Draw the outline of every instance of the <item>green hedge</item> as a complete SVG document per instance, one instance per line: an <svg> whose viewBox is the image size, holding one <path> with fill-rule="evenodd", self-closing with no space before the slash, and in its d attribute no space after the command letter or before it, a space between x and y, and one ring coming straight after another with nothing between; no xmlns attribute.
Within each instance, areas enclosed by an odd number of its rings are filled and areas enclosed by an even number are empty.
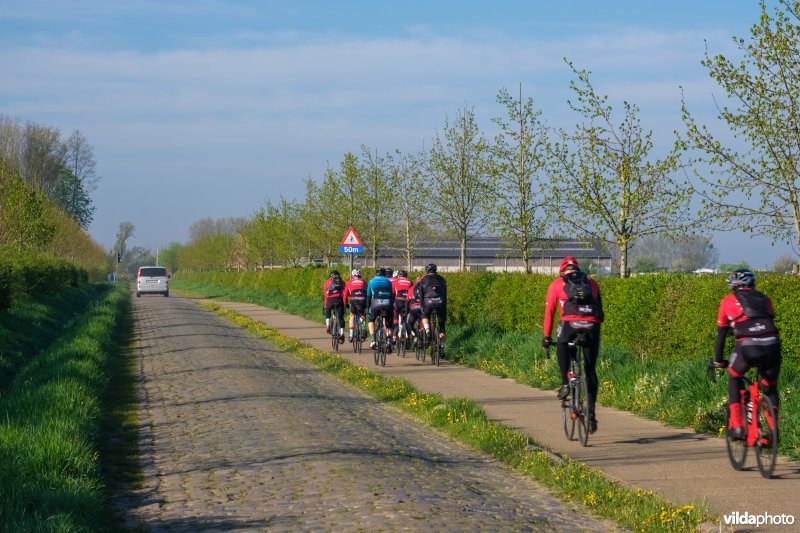
<svg viewBox="0 0 800 533"><path fill-rule="evenodd" d="M68 261L41 254L27 254L0 257L0 310L8 309L14 299L26 296L42 294L54 294L66 287L75 287L80 284L88 282L88 274L86 270Z"/></svg>
<svg viewBox="0 0 800 533"><path fill-rule="evenodd" d="M699 276L679 274L655 274L626 279L608 278L598 281L601 288L606 318L603 328L603 345L623 348L644 358L678 361L704 356L711 357L716 329L715 323L719 302L728 292L724 275ZM483 273L447 273L449 318L460 323L487 321L504 331L541 332L546 290L553 277L537 275ZM310 267L301 269L279 269L249 272L180 273L183 280L266 290L279 290L292 295L321 296L321 287L330 270ZM758 274L758 287L771 297L776 307L777 323L783 335L785 359L792 359L800 344L800 325L794 317L800 315L800 279L789 275L773 274ZM373 271L364 268L365 277L371 276Z"/></svg>

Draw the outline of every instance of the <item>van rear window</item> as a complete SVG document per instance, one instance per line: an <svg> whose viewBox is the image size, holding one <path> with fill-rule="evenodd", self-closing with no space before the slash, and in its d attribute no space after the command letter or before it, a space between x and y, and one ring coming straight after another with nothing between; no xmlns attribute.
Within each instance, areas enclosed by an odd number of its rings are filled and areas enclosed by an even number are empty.
<svg viewBox="0 0 800 533"><path fill-rule="evenodd" d="M166 268L158 267L144 267L140 269L139 276L142 277L166 277L167 275Z"/></svg>

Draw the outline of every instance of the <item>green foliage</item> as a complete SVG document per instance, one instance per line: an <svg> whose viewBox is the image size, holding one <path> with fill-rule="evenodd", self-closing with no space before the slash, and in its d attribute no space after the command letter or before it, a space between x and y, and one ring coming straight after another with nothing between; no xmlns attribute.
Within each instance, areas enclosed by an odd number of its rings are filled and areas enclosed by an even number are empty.
<svg viewBox="0 0 800 533"><path fill-rule="evenodd" d="M17 303L8 312L0 316L0 362L13 364L13 373L4 372L0 401L0 522L7 531L89 531L112 530L98 455L109 355L115 351L119 332L119 319L128 307L130 294L126 286L120 285L114 290L104 285L88 285L62 292L56 297L47 296Z"/></svg>
<svg viewBox="0 0 800 533"><path fill-rule="evenodd" d="M34 253L20 254L5 253L0 252L0 310L8 308L14 299L37 294L54 294L67 287L74 287L80 284L88 282L88 274L86 270L70 262L47 255Z"/></svg>

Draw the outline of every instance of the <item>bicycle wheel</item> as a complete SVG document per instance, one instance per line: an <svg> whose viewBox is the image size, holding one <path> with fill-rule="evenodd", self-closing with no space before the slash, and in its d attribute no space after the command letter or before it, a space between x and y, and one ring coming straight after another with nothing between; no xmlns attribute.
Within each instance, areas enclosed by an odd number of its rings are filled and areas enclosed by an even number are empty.
<svg viewBox="0 0 800 533"><path fill-rule="evenodd" d="M398 326L397 346L398 356L405 358L407 337L406 333L403 316L401 314L400 319Z"/></svg>
<svg viewBox="0 0 800 533"><path fill-rule="evenodd" d="M380 361L380 353L379 353L383 346L380 340L382 329L383 328L379 328L379 330L374 337L375 342L375 346L373 348L373 353L375 365L379 365Z"/></svg>
<svg viewBox="0 0 800 533"><path fill-rule="evenodd" d="M424 361L424 343L422 335L418 327L416 336L415 349L415 353L417 361Z"/></svg>
<svg viewBox="0 0 800 533"><path fill-rule="evenodd" d="M778 428L777 421L774 416L773 404L769 398L765 396L761 396L758 403L757 421L759 438L756 443L756 457L758 468L764 478L771 478L775 467L778 449Z"/></svg>
<svg viewBox="0 0 800 533"><path fill-rule="evenodd" d="M588 395L588 383L583 371L583 357L582 348L578 348L579 352L576 363L576 376L575 385L573 391L573 400L575 408L577 411L577 419L579 438L582 446L588 446L589 430Z"/></svg>
<svg viewBox="0 0 800 533"><path fill-rule="evenodd" d="M562 401L563 425L565 435L569 441L575 440L574 439L576 424L576 417L569 402Z"/></svg>
<svg viewBox="0 0 800 533"><path fill-rule="evenodd" d="M385 366L386 362L386 358L387 346L386 348L387 339L385 329L385 327L381 326L377 339L378 355L378 359L377 363L381 366Z"/></svg>
<svg viewBox="0 0 800 533"><path fill-rule="evenodd" d="M362 353L362 347L363 339L361 334L362 324L361 319L359 315L354 315L354 325L353 332L354 330L353 341L353 348L354 352L358 353Z"/></svg>
<svg viewBox="0 0 800 533"><path fill-rule="evenodd" d="M441 345L440 332L439 328L438 319L434 317L432 328L431 355L432 360L431 363L439 367L441 359Z"/></svg>
<svg viewBox="0 0 800 533"><path fill-rule="evenodd" d="M339 325L338 318L334 315L331 321L331 337L332 347L334 351L338 351L340 339L339 332Z"/></svg>
<svg viewBox="0 0 800 533"><path fill-rule="evenodd" d="M748 448L746 438L740 440L732 438L726 429L726 446L731 466L737 471L743 469L746 459ZM729 406L726 410L726 425L730 419L730 410ZM745 431L747 430L747 426L745 426Z"/></svg>

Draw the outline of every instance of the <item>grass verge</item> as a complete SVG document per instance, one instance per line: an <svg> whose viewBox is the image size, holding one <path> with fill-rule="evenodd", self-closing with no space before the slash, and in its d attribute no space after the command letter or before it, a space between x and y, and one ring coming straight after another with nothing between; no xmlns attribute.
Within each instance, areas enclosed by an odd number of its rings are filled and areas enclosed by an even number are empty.
<svg viewBox="0 0 800 533"><path fill-rule="evenodd" d="M12 345L13 353L3 352L3 360L11 362L0 400L0 522L7 531L102 531L115 529L116 518L110 510L108 494L102 473L100 444L106 419L104 401L109 382L110 354L119 353L117 340L126 327L121 320L130 305L127 285L98 284L69 289L55 299L17 302L0 321L0 337L16 339ZM47 338L37 336L44 332Z"/></svg>
<svg viewBox="0 0 800 533"><path fill-rule="evenodd" d="M715 386L705 377L708 358L698 357L688 360L663 360L655 358L641 359L626 349L603 345L597 373L600 378L599 403L682 428L688 428L708 434L718 434L724 431L725 423L723 414L727 403L727 382L722 378ZM447 357L460 364L546 390L556 390L560 383L556 358L546 360L540 346L541 334L515 331L504 331L488 321L467 324L448 321ZM253 303L291 313L318 322L322 321L321 305L316 299L306 296L193 282L180 281L177 286L203 296ZM780 381L781 403L781 435L780 452L794 460L800 460L800 379L793 365L784 365ZM709 345L709 358L713 347Z"/></svg>
<svg viewBox="0 0 800 533"><path fill-rule="evenodd" d="M661 499L652 492L632 489L606 477L581 463L553 459L553 454L522 433L489 420L480 406L474 402L461 398L446 399L439 395L420 392L405 380L386 377L353 364L342 357L315 349L266 325L214 304L205 304L206 308L236 323L284 350L292 352L319 368L355 386L376 399L393 404L420 420L444 431L453 437L486 452L567 498L581 503L601 516L615 521L625 528L640 531L693 531L703 524L718 520L702 506L676 506Z"/></svg>

